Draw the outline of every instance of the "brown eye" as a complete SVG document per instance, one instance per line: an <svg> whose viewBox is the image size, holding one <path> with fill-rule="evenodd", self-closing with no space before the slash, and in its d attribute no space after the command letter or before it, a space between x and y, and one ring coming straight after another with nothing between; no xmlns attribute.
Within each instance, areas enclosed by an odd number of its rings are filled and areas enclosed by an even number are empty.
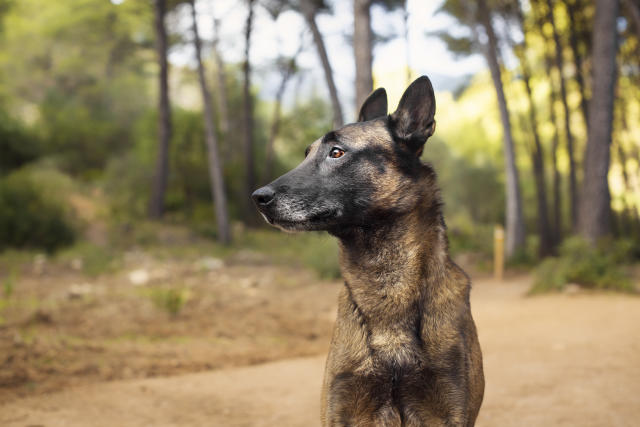
<svg viewBox="0 0 640 427"><path fill-rule="evenodd" d="M338 158L342 157L345 153L345 151L339 148L335 147L333 147L330 152L329 155L330 158Z"/></svg>

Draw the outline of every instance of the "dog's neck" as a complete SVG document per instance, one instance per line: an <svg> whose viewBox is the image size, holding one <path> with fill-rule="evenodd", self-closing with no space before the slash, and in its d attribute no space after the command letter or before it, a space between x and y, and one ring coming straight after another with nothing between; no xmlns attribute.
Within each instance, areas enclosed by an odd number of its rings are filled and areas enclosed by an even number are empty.
<svg viewBox="0 0 640 427"><path fill-rule="evenodd" d="M371 225L365 229L351 230L340 237L341 259L342 272L352 299L366 317L373 320L378 319L384 322L400 321L429 291L443 283L447 265L449 261L445 229L438 196L430 197L424 195L416 206L414 210L384 223Z"/></svg>

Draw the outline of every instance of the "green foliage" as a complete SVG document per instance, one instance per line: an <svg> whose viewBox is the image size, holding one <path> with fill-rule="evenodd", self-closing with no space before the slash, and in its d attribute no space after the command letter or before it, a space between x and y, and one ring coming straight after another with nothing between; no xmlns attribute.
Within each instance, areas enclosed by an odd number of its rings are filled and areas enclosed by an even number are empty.
<svg viewBox="0 0 640 427"><path fill-rule="evenodd" d="M448 32L443 30L428 33L428 34L437 37L444 42L447 47L447 49L457 57L459 58L466 57L470 55L474 52L474 45L472 40L468 37L456 37L452 35Z"/></svg>
<svg viewBox="0 0 640 427"><path fill-rule="evenodd" d="M137 117L149 102L144 64L153 57L146 57L152 46L152 8L143 2L127 1L120 5L100 0L80 0L73 2L52 2L44 0L23 0L13 3L4 17L5 32L0 40L0 74L4 83L0 85L0 96L4 94L10 102L13 111L20 111L27 121L34 124L42 143L41 152L54 157L65 171L91 178L96 176L109 157L127 148L131 141L130 130Z"/></svg>
<svg viewBox="0 0 640 427"><path fill-rule="evenodd" d="M338 260L338 251L336 239L324 233L303 233L289 234L268 230L254 230L238 237L236 244L239 248L250 248L268 255L275 261L293 265L303 266L312 269L319 277L331 279L340 278L340 270Z"/></svg>
<svg viewBox="0 0 640 427"><path fill-rule="evenodd" d="M16 276L17 276L15 270L12 270L9 275L5 278L3 282L2 289L3 299L7 299L11 298L14 292L15 288Z"/></svg>
<svg viewBox="0 0 640 427"><path fill-rule="evenodd" d="M190 298L191 294L189 290L184 288L153 288L148 291L149 297L156 307L167 312L171 317L176 317Z"/></svg>
<svg viewBox="0 0 640 427"><path fill-rule="evenodd" d="M0 109L0 154L0 176L6 174L12 170L20 167L38 157L40 148L36 138L23 124L16 120L11 118Z"/></svg>
<svg viewBox="0 0 640 427"><path fill-rule="evenodd" d="M493 225L503 222L504 196L504 185L499 181L500 172L491 161L472 162L468 157L455 153L449 145L436 135L427 144L423 158L431 162L438 175L438 179L444 202L444 214L447 225L451 253L455 255L473 252L478 255L480 266L488 264L491 260L493 251Z"/></svg>
<svg viewBox="0 0 640 427"><path fill-rule="evenodd" d="M559 257L545 259L536 270L536 278L530 293L562 290L569 283L574 283L590 289L629 291L633 290L631 282L621 265L628 261L630 241L604 241L594 248L580 237L571 237L564 241L559 250Z"/></svg>
<svg viewBox="0 0 640 427"><path fill-rule="evenodd" d="M82 271L89 276L97 276L112 271L117 265L118 258L116 254L116 248L93 244L89 242L79 242L69 248L61 251L57 254L57 259L71 263L79 261Z"/></svg>
<svg viewBox="0 0 640 427"><path fill-rule="evenodd" d="M48 187L45 182L37 179L38 174L32 174L27 170L20 170L11 174L0 182L0 251L9 247L26 248L40 248L51 252L60 247L69 245L76 239L76 232L69 211L64 202L51 193L46 191Z"/></svg>
<svg viewBox="0 0 640 427"><path fill-rule="evenodd" d="M282 116L280 135L275 147L276 153L280 163L278 172L284 172L296 166L303 160L305 148L318 138L323 135L332 128L330 108L328 104L325 100L315 97L299 104Z"/></svg>

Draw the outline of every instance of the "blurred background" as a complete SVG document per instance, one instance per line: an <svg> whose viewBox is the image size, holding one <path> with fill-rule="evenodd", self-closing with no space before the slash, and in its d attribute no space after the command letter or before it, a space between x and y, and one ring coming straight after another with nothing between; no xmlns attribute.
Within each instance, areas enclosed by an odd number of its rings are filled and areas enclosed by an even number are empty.
<svg viewBox="0 0 640 427"><path fill-rule="evenodd" d="M637 0L0 0L0 423L15 426L50 419L55 407L60 425L128 425L112 409L135 404L138 412L127 420L134 425L315 425L323 355L327 353L339 287L337 243L325 234L289 235L267 228L248 198L252 191L297 165L306 147L328 131L353 121L364 98L376 87L386 87L391 113L409 82L428 74L437 93L437 133L427 142L422 159L433 164L443 191L451 254L475 280L473 307L487 364L487 396L478 423L483 425L632 425L640 419L640 3ZM179 382L146 383L146 378L208 371L200 395ZM505 229L505 270L494 277L494 234L497 226ZM203 405L157 409L160 390ZM158 392L122 398L125 389L100 388L105 381ZM276 409L252 396L291 397ZM262 371L239 367L282 360ZM260 377L268 386L242 389Z"/></svg>

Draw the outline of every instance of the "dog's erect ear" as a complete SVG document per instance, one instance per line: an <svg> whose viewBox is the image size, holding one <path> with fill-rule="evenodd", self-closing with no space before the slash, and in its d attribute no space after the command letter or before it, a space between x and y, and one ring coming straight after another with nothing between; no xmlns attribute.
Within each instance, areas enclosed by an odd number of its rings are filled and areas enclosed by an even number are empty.
<svg viewBox="0 0 640 427"><path fill-rule="evenodd" d="M358 122L363 122L387 115L387 95L384 88L379 88L372 92L364 102L360 110L358 118Z"/></svg>
<svg viewBox="0 0 640 427"><path fill-rule="evenodd" d="M432 85L428 77L422 76L413 82L405 91L399 103L397 110L390 116L389 125L391 130L396 138L407 144L409 148L419 156L422 151L422 147L426 141L435 131L435 97Z"/></svg>

